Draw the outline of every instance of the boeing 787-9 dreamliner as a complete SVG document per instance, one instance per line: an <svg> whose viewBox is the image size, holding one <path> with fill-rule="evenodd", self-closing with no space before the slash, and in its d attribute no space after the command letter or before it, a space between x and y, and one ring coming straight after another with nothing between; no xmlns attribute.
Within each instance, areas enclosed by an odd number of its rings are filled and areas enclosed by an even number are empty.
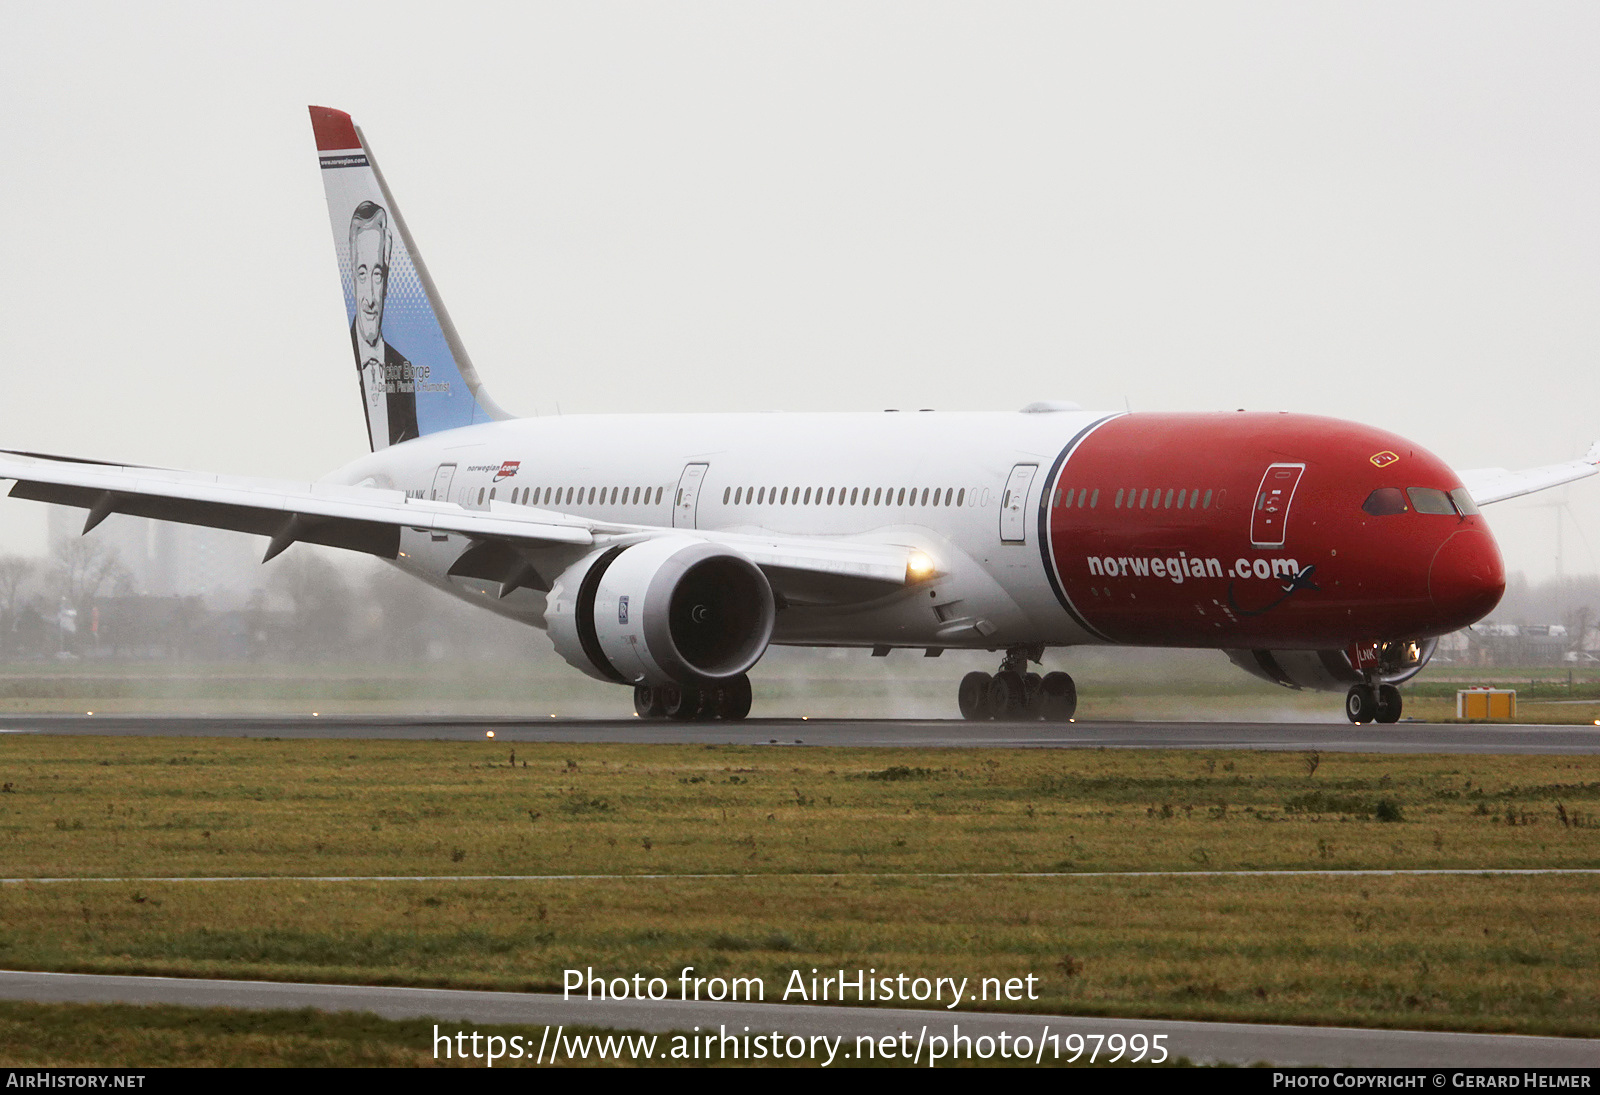
<svg viewBox="0 0 1600 1095"><path fill-rule="evenodd" d="M557 652L578 671L631 689L639 716L740 719L751 710L750 673L770 645L995 651L997 673L968 672L951 699L966 719L1071 719L1077 690L1066 672L1030 673L1047 648L1096 644L1221 649L1244 671L1288 687L1344 691L1351 722L1394 722L1402 712L1398 684L1421 670L1441 637L1491 612L1505 589L1502 558L1478 507L1595 474L1600 444L1580 460L1516 473L1498 469L1459 473L1406 438L1355 423L1292 413L1106 413L1063 402L1036 402L1011 413L673 414L515 418L492 400L471 364L364 137L345 112L310 108L371 451L314 484L247 479L12 452L0 453L0 477L16 480L11 496L87 508L85 533L115 512L268 536L267 560L299 540L372 554L451 594L546 631Z"/></svg>

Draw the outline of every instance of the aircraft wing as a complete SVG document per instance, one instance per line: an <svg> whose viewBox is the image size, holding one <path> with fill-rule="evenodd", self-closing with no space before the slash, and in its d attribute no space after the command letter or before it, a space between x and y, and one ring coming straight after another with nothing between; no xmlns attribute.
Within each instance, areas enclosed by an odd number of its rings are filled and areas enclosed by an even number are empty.
<svg viewBox="0 0 1600 1095"><path fill-rule="evenodd" d="M1513 472L1502 468L1478 469L1458 473L1473 499L1480 506L1544 490L1593 475L1600 471L1600 440L1581 459L1553 465Z"/></svg>
<svg viewBox="0 0 1600 1095"><path fill-rule="evenodd" d="M0 479L15 479L10 496L88 509L85 533L114 512L268 536L265 562L299 540L393 559L399 555L402 529L460 534L473 542L450 573L503 581L502 596L519 584L548 589L542 579L513 580L514 574L548 572L548 565L528 573L520 556L530 552L563 566L596 548L666 535L685 535L724 544L744 554L765 571L777 592L798 603L843 603L879 597L907 583L910 570L927 562L914 547L817 538L717 532L603 522L553 511L495 502L486 510L468 509L454 503L410 498L404 492L379 488L224 476L0 451Z"/></svg>

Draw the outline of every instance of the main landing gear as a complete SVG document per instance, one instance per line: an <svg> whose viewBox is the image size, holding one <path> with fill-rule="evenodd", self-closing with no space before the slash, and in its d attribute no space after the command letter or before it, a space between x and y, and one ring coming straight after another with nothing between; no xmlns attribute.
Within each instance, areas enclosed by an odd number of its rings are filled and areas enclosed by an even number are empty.
<svg viewBox="0 0 1600 1095"><path fill-rule="evenodd" d="M1351 686L1347 693L1345 707L1346 715L1351 723L1360 724L1373 722L1391 724L1399 720L1402 709L1402 698L1397 688L1389 684L1374 684L1370 681Z"/></svg>
<svg viewBox="0 0 1600 1095"><path fill-rule="evenodd" d="M1056 671L1041 675L1027 670L1029 659L1036 660L1043 651L1031 648L1011 648L1007 653L998 672L992 676L980 671L969 673L961 680L958 691L958 704L962 717L967 720L1035 721L1068 722L1074 717L1077 700L1075 683L1067 673Z"/></svg>
<svg viewBox="0 0 1600 1095"><path fill-rule="evenodd" d="M703 686L657 685L638 684L634 690L635 712L642 718L669 718L677 720L712 719L741 720L748 716L752 703L752 688L747 674L741 674L735 678Z"/></svg>

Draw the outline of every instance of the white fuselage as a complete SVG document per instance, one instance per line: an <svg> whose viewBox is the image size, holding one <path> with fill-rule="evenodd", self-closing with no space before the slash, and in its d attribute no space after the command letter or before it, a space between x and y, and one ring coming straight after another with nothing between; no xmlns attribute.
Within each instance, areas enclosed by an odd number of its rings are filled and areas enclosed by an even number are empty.
<svg viewBox="0 0 1600 1095"><path fill-rule="evenodd" d="M916 547L928 552L938 567L938 579L858 607L797 606L778 615L774 642L803 645L1001 647L1015 643L1073 644L1098 641L1072 622L1052 591L1039 544L1040 497L1055 463L1077 436L1110 416L1073 410L1032 413L893 412L820 414L580 415L514 420L439 432L373 453L328 476L329 481L394 489L475 509L515 503L620 524L817 537ZM544 626L545 595L523 588L500 600L491 582L445 574L469 544L461 536L406 530L397 565L440 588L535 626ZM1009 487L1029 480L1005 508Z"/></svg>

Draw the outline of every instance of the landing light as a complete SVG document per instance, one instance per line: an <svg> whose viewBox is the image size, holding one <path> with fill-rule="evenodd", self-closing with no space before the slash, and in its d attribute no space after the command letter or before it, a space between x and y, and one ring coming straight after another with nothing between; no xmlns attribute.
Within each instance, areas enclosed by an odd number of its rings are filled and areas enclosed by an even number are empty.
<svg viewBox="0 0 1600 1095"><path fill-rule="evenodd" d="M493 730L486 731L486 737L491 739L495 737L495 734Z"/></svg>
<svg viewBox="0 0 1600 1095"><path fill-rule="evenodd" d="M927 553L920 551L912 551L908 557L907 562L907 579L911 582L923 580L932 576L935 572L935 563Z"/></svg>

